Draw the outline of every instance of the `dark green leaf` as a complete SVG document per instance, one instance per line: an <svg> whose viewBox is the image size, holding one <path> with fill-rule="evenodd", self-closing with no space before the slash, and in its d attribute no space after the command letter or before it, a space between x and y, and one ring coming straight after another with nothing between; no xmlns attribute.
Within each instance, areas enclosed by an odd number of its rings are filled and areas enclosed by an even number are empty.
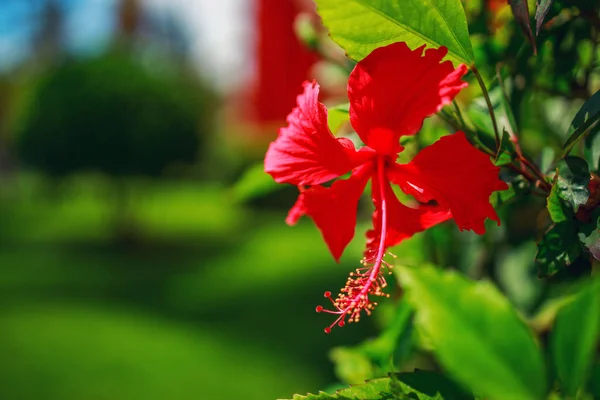
<svg viewBox="0 0 600 400"><path fill-rule="evenodd" d="M559 194L558 184L555 182L552 187L551 191L547 199L547 203L546 207L553 222L556 223L567 221L568 217L567 210L564 204L562 199Z"/></svg>
<svg viewBox="0 0 600 400"><path fill-rule="evenodd" d="M480 395L490 399L534 400L541 399L545 392L546 382L543 360L531 333L520 319L508 300L489 282L471 282L455 272L443 271L432 267L410 268L398 266L400 281L407 291L408 300L416 311L415 326L431 345L440 363L456 380Z"/></svg>
<svg viewBox="0 0 600 400"><path fill-rule="evenodd" d="M589 375L595 353L596 346L600 337L600 279L596 279L586 285L570 304L566 305L559 311L553 332L550 340L553 361L558 376L562 384L562 389L569 395L574 396L579 388L583 387Z"/></svg>
<svg viewBox="0 0 600 400"><path fill-rule="evenodd" d="M544 20L550 9L554 0L537 0L537 7L535 16L536 24L536 36L538 35Z"/></svg>
<svg viewBox="0 0 600 400"><path fill-rule="evenodd" d="M580 206L586 203L589 197L588 185L590 180L590 174L586 161L578 157L568 156L560 161L557 165L558 173L556 180L556 184L559 197L568 203L576 213Z"/></svg>
<svg viewBox="0 0 600 400"><path fill-rule="evenodd" d="M589 390L592 395L594 399L596 399L600 398L600 362L596 362L596 363L593 368L591 373L591 377L589 380L590 384L589 385Z"/></svg>
<svg viewBox="0 0 600 400"><path fill-rule="evenodd" d="M534 53L537 53L535 39L531 30L527 0L509 0L510 7L514 17L521 29L526 38L530 43L534 49Z"/></svg>
<svg viewBox="0 0 600 400"><path fill-rule="evenodd" d="M538 246L538 252L535 261L538 267L540 277L545 277L554 275L572 264L581 253L581 247L578 240L576 229L572 221L557 223L545 234Z"/></svg>
<svg viewBox="0 0 600 400"><path fill-rule="evenodd" d="M595 259L600 260L600 231L597 227L591 234L582 241L586 247L594 257Z"/></svg>
<svg viewBox="0 0 600 400"><path fill-rule="evenodd" d="M590 166L590 169L597 171L600 167L600 136L596 130L597 129L593 129L591 133L586 137L585 144L585 151L586 159ZM599 128L597 124L595 128Z"/></svg>
<svg viewBox="0 0 600 400"><path fill-rule="evenodd" d="M455 63L472 64L474 59L464 10L460 0L316 0L318 12L324 24L329 30L332 39L342 47L352 59L361 60L376 48L396 42L405 42L412 50L424 44L430 47L446 46L449 50L448 58Z"/></svg>
<svg viewBox="0 0 600 400"><path fill-rule="evenodd" d="M416 370L416 371L393 374L386 378L381 378L368 381L364 384L355 385L348 388L339 390L334 394L329 394L322 392L318 394L294 395L293 400L375 400L393 399L420 400L470 400L474 399L473 395L467 394L451 380L435 372Z"/></svg>
<svg viewBox="0 0 600 400"><path fill-rule="evenodd" d="M567 154L587 130L600 119L600 91L596 91L583 105L577 113L572 121L568 138L563 146L564 154Z"/></svg>
<svg viewBox="0 0 600 400"><path fill-rule="evenodd" d="M584 225L580 230L579 238L583 244L597 260L600 260L600 219L596 218L589 224Z"/></svg>

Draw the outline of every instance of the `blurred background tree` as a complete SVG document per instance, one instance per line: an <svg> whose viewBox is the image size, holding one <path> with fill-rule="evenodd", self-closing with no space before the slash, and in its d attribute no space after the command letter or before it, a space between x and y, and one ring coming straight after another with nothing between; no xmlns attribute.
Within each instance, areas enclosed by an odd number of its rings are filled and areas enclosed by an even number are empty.
<svg viewBox="0 0 600 400"><path fill-rule="evenodd" d="M283 223L283 211L295 194L293 187L267 195L271 183L256 185L253 180L231 189L248 165L256 164L295 100L295 88L310 75L310 66L318 56L305 49L294 33L293 20L301 9L297 1L284 1L269 13L263 1L185 2L134 0L12 0L0 2L0 160L0 351L12 362L0 365L0 398L15 399L259 399L281 397L335 380L326 356L332 340L322 335L321 322L310 305L352 265L349 259L343 268L331 268L326 248L317 241L318 232L308 223L291 232ZM349 344L374 328L366 324L339 340ZM288 68L296 68L284 85L268 71L286 75ZM280 58L265 49L287 47L290 51ZM290 255L282 269L281 254Z"/></svg>
<svg viewBox="0 0 600 400"><path fill-rule="evenodd" d="M285 215L297 195L296 188L277 185L263 172L262 161L267 146L293 106L303 80L317 78L322 85L323 100L330 106L346 102L347 75L354 64L328 38L310 1L292 0L5 0L0 3L0 350L7 362L0 363L0 399L266 399L362 381L385 372L394 349L394 361L406 368L435 366L428 354L410 354L412 331L402 331L408 311L396 308L401 291L390 287L392 297L369 318L329 336L322 334L328 318L313 312L325 290L335 290L358 264L365 242L358 234L338 266L333 262L314 225L305 219L292 229L284 224ZM523 148L547 173L562 146L571 120L586 96L598 89L597 27L584 1L556 1L539 36L537 57L524 38L505 1L465 0L474 53L490 88L501 126L510 130L512 118L521 135ZM503 226L488 226L489 233L481 238L446 223L416 237L395 251L402 265L430 263L456 268L469 277L493 279L525 316L535 317L544 303L562 290L537 278L535 238L540 240L549 224L545 198L530 195L536 188L505 170L503 177L513 185L507 196L495 199ZM494 139L478 87L472 83L457 99L468 123L486 142ZM440 118L432 117L414 140L404 143L407 157L453 130ZM343 135L351 132L344 108L330 109L330 121ZM358 233L367 230L372 205L367 199L360 204ZM514 115L505 114L496 65L501 60L500 69ZM580 260L572 274L590 273L590 260ZM549 325L541 316L535 326L542 333ZM589 163L597 165L598 153L587 155Z"/></svg>

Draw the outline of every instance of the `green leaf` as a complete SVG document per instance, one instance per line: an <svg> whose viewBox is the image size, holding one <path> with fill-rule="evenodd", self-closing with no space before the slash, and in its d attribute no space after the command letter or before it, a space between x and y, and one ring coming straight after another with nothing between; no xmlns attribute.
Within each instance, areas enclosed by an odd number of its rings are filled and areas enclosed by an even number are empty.
<svg viewBox="0 0 600 400"><path fill-rule="evenodd" d="M334 347L329 353L329 357L334 364L335 375L344 382L352 384L363 382L368 379L373 377L373 367L368 357L361 352L353 348L343 347Z"/></svg>
<svg viewBox="0 0 600 400"><path fill-rule="evenodd" d="M547 203L546 207L553 222L556 223L567 221L567 211L559 194L559 190L558 185L554 183L547 199Z"/></svg>
<svg viewBox="0 0 600 400"><path fill-rule="evenodd" d="M439 362L455 379L479 395L491 399L532 400L543 398L546 388L546 378L542 357L531 333L520 319L508 300L489 282L472 282L458 274L429 267L411 269L399 266L400 281L407 291L408 300L416 310L415 326L428 339Z"/></svg>
<svg viewBox="0 0 600 400"><path fill-rule="evenodd" d="M593 395L595 399L600 398L600 361L594 365L594 366L591 373L590 386L589 390L592 395Z"/></svg>
<svg viewBox="0 0 600 400"><path fill-rule="evenodd" d="M415 399L422 400L471 400L475 398L471 395L467 394L451 380L433 371L426 371L416 370L412 372L396 373L389 377L370 380L363 384L352 386L348 388L339 390L334 394L329 394L322 392L318 394L294 395L293 400L328 400L333 399L342 400L365 400L402 399L411 400Z"/></svg>
<svg viewBox="0 0 600 400"><path fill-rule="evenodd" d="M328 125L330 130L334 133L341 127L341 125L348 121L349 121L349 103L344 103L346 104L341 104L334 107L328 108Z"/></svg>
<svg viewBox="0 0 600 400"><path fill-rule="evenodd" d="M562 384L563 390L569 395L574 396L578 390L583 387L590 373L595 354L596 346L600 337L600 279L596 279L585 286L572 302L561 309L558 314L550 342L552 357L557 374Z"/></svg>
<svg viewBox="0 0 600 400"><path fill-rule="evenodd" d="M537 250L534 241L528 241L518 246L512 247L508 250L500 253L497 259L496 275L499 286L511 301L519 310L528 311L532 310L538 301L542 290L541 282L536 273L535 267L531 261L535 256Z"/></svg>
<svg viewBox="0 0 600 400"><path fill-rule="evenodd" d="M389 375L391 379L390 386L391 393L399 399L405 399L410 400L414 399L425 400L461 400L474 399L473 395L467 393L453 381L448 378L433 371L416 370L412 372L393 374Z"/></svg>
<svg viewBox="0 0 600 400"><path fill-rule="evenodd" d="M461 63L472 64L474 60L465 13L460 0L316 0L318 12L324 24L329 30L332 39L345 50L350 58L361 60L375 49L396 42L405 42L412 50L424 44L430 47L446 46L449 52L447 57L456 64Z"/></svg>
<svg viewBox="0 0 600 400"><path fill-rule="evenodd" d="M551 7L554 0L538 0L537 7L535 15L536 25L536 36L539 35L539 32L543 24L543 22Z"/></svg>
<svg viewBox="0 0 600 400"><path fill-rule="evenodd" d="M595 218L594 221L581 227L579 235L579 239L592 255L595 259L600 260L600 218Z"/></svg>
<svg viewBox="0 0 600 400"><path fill-rule="evenodd" d="M391 322L381 334L376 338L362 343L358 348L361 352L367 356L380 367L389 366L399 347L406 347L406 342L410 342L412 309L406 302L402 301L396 307L396 312ZM395 359L396 363L401 360Z"/></svg>
<svg viewBox="0 0 600 400"><path fill-rule="evenodd" d="M538 245L538 251L535 261L538 267L540 277L552 276L568 267L578 258L581 253L581 249L574 224L570 221L555 224L543 237L541 241Z"/></svg>
<svg viewBox="0 0 600 400"><path fill-rule="evenodd" d="M556 184L559 197L571 205L572 209L577 212L580 206L585 204L589 197L589 192L588 187L590 179L590 175L587 162L581 158L573 156L569 156L559 161L557 165L558 172Z"/></svg>
<svg viewBox="0 0 600 400"><path fill-rule="evenodd" d="M389 323L380 335L373 339L368 339L356 346L350 347L335 347L330 353L330 358L334 363L336 376L346 383L355 384L380 375L382 371L388 371L405 360L412 349L412 308L404 301L400 301L395 307L395 313Z"/></svg>
<svg viewBox="0 0 600 400"><path fill-rule="evenodd" d="M490 201L493 207L496 208L500 207L505 204L511 201L516 197L516 193L514 185L510 182L507 190L500 191L494 192L490 198Z"/></svg>
<svg viewBox="0 0 600 400"><path fill-rule="evenodd" d="M494 165L499 166L510 164L514 159L515 153L516 155L514 144L510 139L510 136L506 130L504 129L500 145L498 149L494 163Z"/></svg>
<svg viewBox="0 0 600 400"><path fill-rule="evenodd" d="M527 0L509 0L510 7L514 17L521 29L526 38L530 43L534 49L534 53L537 53L535 39L531 30Z"/></svg>
<svg viewBox="0 0 600 400"><path fill-rule="evenodd" d="M311 14L307 13L300 13L294 21L294 30L296 35L303 45L312 50L318 49L319 43L319 35L315 27L314 20Z"/></svg>
<svg viewBox="0 0 600 400"><path fill-rule="evenodd" d="M334 394L328 394L324 392L320 392L319 394L308 394L305 396L297 394L293 396L293 400L327 400L331 399L356 400L375 400L385 398L384 396L390 396L390 378L380 378L367 381L363 384L350 386L352 387L339 390Z"/></svg>
<svg viewBox="0 0 600 400"><path fill-rule="evenodd" d="M541 172L545 174L549 173L550 169L554 162L555 156L555 152L553 148L549 147L544 147L541 152L540 157L540 168Z"/></svg>
<svg viewBox="0 0 600 400"><path fill-rule="evenodd" d="M597 171L600 167L600 136L597 131L597 129L593 129L591 133L586 137L585 144L585 150L584 150L587 162L588 162L592 170Z"/></svg>
<svg viewBox="0 0 600 400"><path fill-rule="evenodd" d="M280 185L275 182L272 177L265 172L263 162L257 164L248 168L242 176L236 183L233 188L234 197L239 201L247 201L270 193L284 187L284 185Z"/></svg>
<svg viewBox="0 0 600 400"><path fill-rule="evenodd" d="M563 146L564 154L567 154L587 130L600 119L600 89L585 102L575 116L571 123L570 132L568 138Z"/></svg>

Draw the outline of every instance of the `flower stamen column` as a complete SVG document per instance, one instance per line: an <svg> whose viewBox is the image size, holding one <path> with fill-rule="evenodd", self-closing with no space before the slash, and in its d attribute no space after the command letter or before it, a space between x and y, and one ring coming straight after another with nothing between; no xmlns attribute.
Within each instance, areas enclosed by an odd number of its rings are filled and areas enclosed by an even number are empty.
<svg viewBox="0 0 600 400"><path fill-rule="evenodd" d="M324 309L322 305L317 306L316 311L339 315L338 317L329 327L325 328L325 333L330 333L333 326L337 325L341 327L345 325L345 319L349 314L349 322L358 322L360 318L360 312L364 310L369 315L377 303L370 301L369 295L390 297L381 290L388 285L382 273L382 266L391 267L384 260L386 249L385 242L387 230L387 206L385 186L385 177L386 173L385 162L385 156L377 156L376 177L374 181L379 188L381 223L380 239L375 257L369 255L373 250L367 250L365 257L360 261L366 268L360 268L350 274L348 281L334 302L331 296L331 292L325 292L325 297L331 301L335 309L331 310ZM368 267L371 262L372 266Z"/></svg>

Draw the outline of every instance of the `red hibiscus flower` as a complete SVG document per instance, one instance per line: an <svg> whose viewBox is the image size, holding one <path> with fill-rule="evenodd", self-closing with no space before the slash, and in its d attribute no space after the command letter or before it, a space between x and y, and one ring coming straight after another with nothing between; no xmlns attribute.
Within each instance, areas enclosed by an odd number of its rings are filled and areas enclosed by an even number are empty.
<svg viewBox="0 0 600 400"><path fill-rule="evenodd" d="M461 132L446 136L424 149L409 164L397 164L396 157L403 149L399 142L400 136L416 134L425 119L447 105L467 83L460 79L468 71L464 64L455 69L449 61L441 62L447 52L446 48L424 50L424 46L411 51L405 43L395 43L378 49L357 64L350 76L348 86L350 122L365 145L357 150L349 139L334 137L327 125L327 109L318 99L319 87L316 82L304 82L304 92L297 97L297 106L287 117L288 126L280 129L278 138L270 145L265 157L265 169L277 182L298 185L300 196L285 221L292 226L303 214L311 217L319 229L334 258L338 261L355 232L357 205L367 183L371 179L374 206L373 229L367 232L367 247L360 268L351 274L345 286L335 300L326 292L334 307L331 311L318 306L316 310L338 315L337 319L324 331L329 332L333 326L358 321L362 310L369 314L375 305L369 296L385 296L382 290L386 285L382 270L391 266L383 259L388 248L415 234L452 217L461 229L469 229L483 234L485 218L500 220L488 200L493 191L507 189L506 183L498 179L499 168L493 165L488 156L474 148ZM390 184L396 184L405 193L414 197L419 204L416 208L404 205L397 198ZM335 180L328 188L321 185L350 172L349 178Z"/></svg>

